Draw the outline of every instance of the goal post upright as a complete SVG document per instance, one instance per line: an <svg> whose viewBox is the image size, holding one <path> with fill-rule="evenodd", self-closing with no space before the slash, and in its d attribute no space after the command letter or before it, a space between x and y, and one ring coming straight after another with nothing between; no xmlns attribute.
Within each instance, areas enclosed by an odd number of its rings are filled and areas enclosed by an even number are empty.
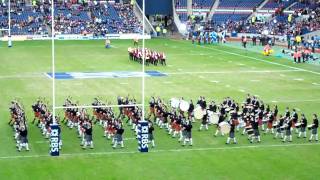
<svg viewBox="0 0 320 180"><path fill-rule="evenodd" d="M145 102L145 0L143 0L142 3L143 8L142 9L142 18L143 16L142 23L142 54L143 59L142 64L142 106L143 104L142 112L142 116L141 120L144 121L145 121L145 106L144 108Z"/></svg>
<svg viewBox="0 0 320 180"><path fill-rule="evenodd" d="M55 85L55 41L54 37L55 31L54 25L55 27L54 16L54 0L52 0L51 3L51 37L51 44L52 50L51 48L52 54L52 110L53 124L55 125L57 124L55 116L56 114L56 108Z"/></svg>
<svg viewBox="0 0 320 180"><path fill-rule="evenodd" d="M9 48L12 47L11 31L11 0L8 0L8 46Z"/></svg>

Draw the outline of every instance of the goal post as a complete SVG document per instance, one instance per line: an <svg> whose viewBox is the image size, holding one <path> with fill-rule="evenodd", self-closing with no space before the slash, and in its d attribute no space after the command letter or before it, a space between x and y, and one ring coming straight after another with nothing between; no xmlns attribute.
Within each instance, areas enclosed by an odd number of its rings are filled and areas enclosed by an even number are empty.
<svg viewBox="0 0 320 180"><path fill-rule="evenodd" d="M54 2L56 1L51 1L51 47L52 47L51 51L51 55L52 59L51 58L52 86L52 112L53 122L51 127L54 131L50 135L50 144L51 150L50 152L51 156L59 156L59 152L58 143L60 139L60 130L57 122L55 118L58 110L66 109L66 107L56 105L56 84L55 53L55 20L54 13L55 9ZM145 55L145 23L146 19L145 12L145 0L143 0L143 5L142 3L143 8L142 31L142 60L143 58L142 65L142 70L141 68L142 76L141 78L142 82L141 90L142 98L142 102L139 104L132 105L134 106L140 106L142 110L141 119L138 126L138 150L141 152L148 152L148 122L145 118L146 114L145 109ZM94 108L99 106L88 106L84 105L82 106L77 106L73 108ZM113 107L111 108L122 107L126 107L121 105L107 105L107 107Z"/></svg>
<svg viewBox="0 0 320 180"><path fill-rule="evenodd" d="M7 5L7 18L8 18L7 22L7 26L3 27L0 27L0 41L7 41L7 44L9 48L12 47L12 43L11 30L11 0L7 0L7 2L6 7ZM6 1L0 1L0 3L1 3L5 4L6 2Z"/></svg>

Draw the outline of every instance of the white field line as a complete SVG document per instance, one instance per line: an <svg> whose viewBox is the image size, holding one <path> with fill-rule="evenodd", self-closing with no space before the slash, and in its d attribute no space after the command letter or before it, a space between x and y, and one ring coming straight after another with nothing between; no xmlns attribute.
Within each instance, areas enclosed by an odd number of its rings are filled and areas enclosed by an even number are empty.
<svg viewBox="0 0 320 180"><path fill-rule="evenodd" d="M320 99L306 99L304 100L278 100L266 101L266 103L271 103L269 102L276 103L294 103L309 102L320 102Z"/></svg>
<svg viewBox="0 0 320 180"><path fill-rule="evenodd" d="M245 145L241 146L225 147L218 147L198 148L193 148L195 147L190 148L172 149L164 150L166 149L158 150L150 150L149 153L157 153L178 152L183 152L204 151L210 151L227 150L248 149L256 149L271 148L292 147L314 146L316 146L320 145L320 143L305 143L303 144L283 144L263 145L249 145L245 146ZM121 152L114 150L116 151L110 152L94 152L74 153L61 153L60 157L70 157L89 156L111 155L118 154L116 155L123 154L138 154L141 152L135 151L121 151ZM42 158L40 157L49 158L55 158L53 157L52 157L48 154L44 154L40 155L28 155L8 156L0 156L0 160L11 159L32 158Z"/></svg>
<svg viewBox="0 0 320 180"><path fill-rule="evenodd" d="M36 78L42 78L48 76L46 77L50 77L45 74L39 73L32 73L28 74L23 74L7 75L0 75L0 79L21 79Z"/></svg>
<svg viewBox="0 0 320 180"><path fill-rule="evenodd" d="M240 71L193 71L189 71L183 72L182 68L177 70L181 72L161 72L161 73L169 75L176 75L195 74L227 74L246 73L276 73L295 72L303 72L303 70L263 70L257 71L259 70ZM19 79L24 78L22 79L35 78L42 78L47 77L51 79L51 76L46 73L32 73L28 74L24 74L6 75L0 75L0 79ZM94 79L96 78L92 78L90 79Z"/></svg>
<svg viewBox="0 0 320 180"><path fill-rule="evenodd" d="M288 68L302 71L307 72L318 75L320 75L320 72L317 72L301 68L297 67L295 67L288 65L277 63L278 62L269 61L262 59L249 56L236 53L223 50L212 48L204 46L197 45L197 46L208 49L217 51L227 53L225 54L229 54L237 56L244 57L250 59L259 61L264 62L270 64L276 65ZM186 43L185 44L189 42L179 41L178 42ZM170 39L173 41L177 41L178 40Z"/></svg>
<svg viewBox="0 0 320 180"><path fill-rule="evenodd" d="M288 72L303 72L303 70L259 70L261 71L253 70L252 71L248 70L250 71L202 71L196 72L198 71L191 72L193 71L181 72L160 72L169 75L176 75L193 74L228 74L245 73L271 73Z"/></svg>

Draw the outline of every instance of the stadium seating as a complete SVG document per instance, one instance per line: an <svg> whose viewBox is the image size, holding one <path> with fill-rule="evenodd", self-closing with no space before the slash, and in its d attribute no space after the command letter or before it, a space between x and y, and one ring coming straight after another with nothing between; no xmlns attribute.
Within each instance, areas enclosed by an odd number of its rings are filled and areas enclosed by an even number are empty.
<svg viewBox="0 0 320 180"><path fill-rule="evenodd" d="M212 22L218 24L222 24L226 22L227 21L232 21L236 22L239 21L243 21L247 19L250 14L246 13L217 13L213 15L213 17Z"/></svg>
<svg viewBox="0 0 320 180"><path fill-rule="evenodd" d="M204 9L204 8L209 9L213 6L215 0L192 0L193 8L197 8Z"/></svg>
<svg viewBox="0 0 320 180"><path fill-rule="evenodd" d="M220 0L219 8L221 9L222 8L238 8L247 9L251 9L257 6L263 2L265 0L231 0L233 1L227 0Z"/></svg>
<svg viewBox="0 0 320 180"><path fill-rule="evenodd" d="M295 0L289 0L283 1L280 3L279 3L274 0L269 0L263 7L262 9L273 9L281 7L286 8L288 7L295 2L297 1Z"/></svg>
<svg viewBox="0 0 320 180"><path fill-rule="evenodd" d="M96 34L115 33L137 33L141 32L141 25L137 18L134 14L132 8L128 5L114 3L112 4L95 4L97 5L92 4L85 7L79 4L59 4L55 5L55 32L62 34L75 34L92 33ZM12 24L12 35L47 34L50 27L50 23L50 6L44 4L40 5L43 9L30 6L19 6L14 4L12 7L13 11L11 14ZM0 28L8 28L8 24L7 7L0 7Z"/></svg>

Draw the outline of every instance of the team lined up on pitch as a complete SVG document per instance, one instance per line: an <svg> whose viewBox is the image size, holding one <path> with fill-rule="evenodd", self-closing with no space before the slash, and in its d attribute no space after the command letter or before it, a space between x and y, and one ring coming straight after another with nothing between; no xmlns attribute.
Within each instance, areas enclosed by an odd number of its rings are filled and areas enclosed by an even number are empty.
<svg viewBox="0 0 320 180"><path fill-rule="evenodd" d="M293 142L292 133L297 133L297 138L307 138L307 129L311 131L309 141L313 140L318 141L318 128L319 124L317 114L313 115L312 121L308 126L308 121L303 113L300 118L295 109L290 112L288 107L283 115L279 115L277 105L271 108L256 97L248 95L241 106L229 97L225 98L221 104L217 104L213 101L207 104L205 97L200 97L194 105L193 100L186 101L182 98L171 98L168 104L162 99L152 97L149 103L149 112L146 118L149 125L149 143L155 148L155 143L153 133L155 124L161 129L166 129L167 133L174 138L179 137L178 141L183 145L193 145L192 133L193 125L196 121L196 119L201 121L199 131L204 129L209 131L209 125L215 125L216 129L214 136L223 136L228 134L226 144L232 143L237 143L236 137L237 131L241 130L241 134L247 136L250 143L261 142L261 135L260 131L264 131L264 134L273 134L274 140L279 138L284 142ZM130 125L135 137L138 133L137 125L141 121L142 113L142 109L137 104L135 98L124 97L117 97L119 109L108 107L108 103L102 101L101 98L95 98L93 102L93 113L91 116L85 108L78 108L79 104L74 102L70 97L65 100L65 113L61 124L64 124L71 129L75 128L83 149L89 148L94 148L93 141L93 126L100 126L105 131L103 135L107 140L111 140L112 148L117 148L118 144L122 149L124 146L123 136L125 129L125 124ZM9 123L14 129L18 150L20 151L24 148L29 151L27 127L25 112L23 106L16 100L11 102L10 110L11 116ZM52 114L48 109L48 104L42 99L38 99L36 103L32 106L35 116L32 124L37 120L37 125L40 129L42 134L45 138L49 138L50 132L50 126L53 122ZM60 125L60 117L56 116L56 121ZM61 139L59 145L60 150L62 146Z"/></svg>

